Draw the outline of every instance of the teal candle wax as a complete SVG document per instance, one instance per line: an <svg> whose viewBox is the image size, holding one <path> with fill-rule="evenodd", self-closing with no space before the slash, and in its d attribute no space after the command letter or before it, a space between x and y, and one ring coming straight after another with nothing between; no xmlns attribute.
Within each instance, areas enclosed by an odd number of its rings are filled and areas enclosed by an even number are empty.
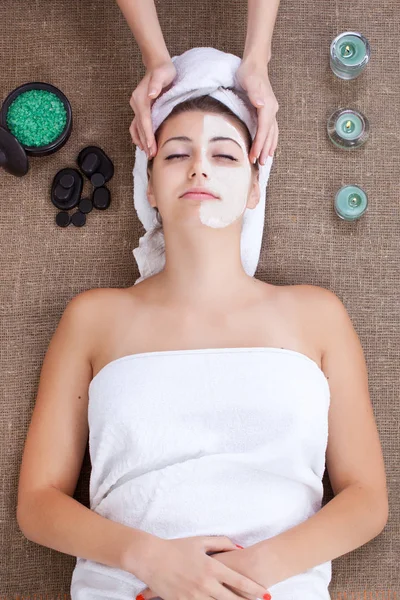
<svg viewBox="0 0 400 600"><path fill-rule="evenodd" d="M337 215L344 220L349 221L353 221L358 219L366 212L368 205L368 200L367 195L361 187L354 185L346 185L339 189L335 197L334 208Z"/></svg>
<svg viewBox="0 0 400 600"><path fill-rule="evenodd" d="M53 93L46 90L34 89L22 93L13 101L9 107L7 114L7 125L10 131L18 140L23 145L27 147L40 147L48 145L58 138L64 130L67 123L67 114L63 102Z"/></svg>
<svg viewBox="0 0 400 600"><path fill-rule="evenodd" d="M343 138L349 140L353 140L359 137L363 130L363 123L361 119L357 114L353 113L342 113L336 121L335 125L335 129L338 135Z"/></svg>
<svg viewBox="0 0 400 600"><path fill-rule="evenodd" d="M338 147L342 149L350 149L359 147L366 142L369 136L369 123L367 118L358 110L349 108L336 110L329 118L327 125L328 135L332 142Z"/></svg>
<svg viewBox="0 0 400 600"><path fill-rule="evenodd" d="M370 46L368 41L362 34L355 32L345 32L338 35L332 42L330 48L330 65L332 70L337 77L348 80L358 77L365 68L369 61L370 57Z"/></svg>

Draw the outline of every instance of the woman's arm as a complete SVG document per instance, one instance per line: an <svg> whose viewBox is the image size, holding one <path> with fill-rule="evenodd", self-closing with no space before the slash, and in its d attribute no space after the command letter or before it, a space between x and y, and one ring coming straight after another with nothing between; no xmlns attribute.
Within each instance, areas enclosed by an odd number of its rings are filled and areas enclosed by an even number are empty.
<svg viewBox="0 0 400 600"><path fill-rule="evenodd" d="M170 59L170 55L166 46L158 19L156 9L154 4L154 0L116 0L118 5L126 20L141 50L143 63L148 70Z"/></svg>
<svg viewBox="0 0 400 600"><path fill-rule="evenodd" d="M380 534L387 523L389 510L385 468L380 441L368 388L368 372L361 343L344 306L339 298L331 291L314 286L302 286L305 292L304 299L312 319L318 321L323 347L322 365L329 382L330 399L326 464L334 498L310 518L276 536L257 543L249 548L255 567L261 578L259 582L267 587L345 554L365 544ZM242 554L236 553L238 561Z"/></svg>
<svg viewBox="0 0 400 600"><path fill-rule="evenodd" d="M63 553L93 561L112 567L126 570L126 559L129 553L129 571L140 578L140 565L144 564L156 536L142 530L129 527L102 516L90 509L59 489L49 486L45 488L25 496L24 503L18 506L17 520L20 530L28 540Z"/></svg>
<svg viewBox="0 0 400 600"><path fill-rule="evenodd" d="M88 437L88 387L93 375L92 358L102 332L99 326L107 306L111 306L113 290L95 289L85 291L72 299L66 307L50 343L43 362L35 405L26 438L19 479L16 517L20 530L29 540L67 554L124 569L125 555L129 549L130 564L136 570L146 558L150 543L158 537L124 525L101 516L80 503L72 497L79 477Z"/></svg>
<svg viewBox="0 0 400 600"><path fill-rule="evenodd" d="M248 15L247 32L243 60L246 59L264 64L269 63L271 56L271 49L272 37L278 10L279 4L279 0L248 0Z"/></svg>

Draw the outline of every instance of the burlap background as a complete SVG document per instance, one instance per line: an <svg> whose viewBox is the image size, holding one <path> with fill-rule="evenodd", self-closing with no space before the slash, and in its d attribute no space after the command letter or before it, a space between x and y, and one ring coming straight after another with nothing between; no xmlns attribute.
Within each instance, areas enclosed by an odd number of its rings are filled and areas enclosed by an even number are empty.
<svg viewBox="0 0 400 600"><path fill-rule="evenodd" d="M280 106L278 117L280 136L268 188L265 233L257 277L275 284L309 283L332 289L345 303L364 347L369 370L370 391L385 456L390 496L390 518L382 534L366 545L333 561L332 598L398 598L399 594L399 486L399 258L400 254L399 179L400 136L399 55L400 9L397 0L385 0L375 5L365 0L307 2L281 3L274 34L270 78ZM70 578L76 558L27 541L18 529L15 516L18 475L23 446L34 403L42 360L53 332L68 301L83 290L96 287L128 287L140 276L131 252L144 232L133 208L132 189L133 147L128 130L133 115L128 97L145 73L138 47L114 0L36 0L30 3L19 0L2 0L0 11L1 99L21 83L37 80L52 83L61 88L72 102L74 130L64 149L49 157L30 159L31 170L23 179L1 172L1 382L2 392L1 437L1 595L8 598L40 594L49 598L69 597ZM244 0L211 0L195 1L157 0L157 11L171 56L195 46L211 46L239 55L243 53L248 5ZM109 184L113 205L105 212L93 210L83 228L55 226L56 208L50 203L49 190L55 172L62 167L73 166L80 149L89 144L101 145L115 163L115 176ZM348 82L337 79L330 70L328 55L331 39L344 30L362 31L371 42L372 54L370 65L358 79ZM371 121L371 138L363 148L351 153L336 149L326 137L326 119L337 107L350 105L362 110ZM348 183L360 184L367 192L370 203L368 213L357 223L345 223L334 214L333 199L339 186ZM74 498L88 505L89 457L87 452ZM333 497L326 472L324 503ZM92 188L86 181L84 193Z"/></svg>

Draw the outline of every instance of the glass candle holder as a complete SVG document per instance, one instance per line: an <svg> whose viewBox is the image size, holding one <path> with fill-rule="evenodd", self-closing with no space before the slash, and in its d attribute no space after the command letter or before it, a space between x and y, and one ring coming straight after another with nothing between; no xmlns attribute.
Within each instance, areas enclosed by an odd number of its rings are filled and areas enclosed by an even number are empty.
<svg viewBox="0 0 400 600"><path fill-rule="evenodd" d="M356 185L346 185L340 188L336 194L334 202L334 208L337 215L342 219L348 221L353 221L358 219L367 211L368 205L368 199L367 195L363 189Z"/></svg>
<svg viewBox="0 0 400 600"><path fill-rule="evenodd" d="M348 108L339 108L328 117L327 128L328 136L334 145L341 149L350 150L361 146L368 140L370 129L369 122L365 115L356 109Z"/></svg>
<svg viewBox="0 0 400 600"><path fill-rule="evenodd" d="M370 45L367 39L361 34L357 32L348 31L340 34L333 40L330 46L330 66L334 74L339 78L346 80L354 79L360 75L370 60Z"/></svg>

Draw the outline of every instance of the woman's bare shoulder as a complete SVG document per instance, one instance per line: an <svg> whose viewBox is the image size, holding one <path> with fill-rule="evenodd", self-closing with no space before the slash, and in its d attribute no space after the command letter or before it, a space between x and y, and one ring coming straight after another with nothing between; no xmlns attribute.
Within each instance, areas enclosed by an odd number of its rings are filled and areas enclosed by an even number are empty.
<svg viewBox="0 0 400 600"><path fill-rule="evenodd" d="M293 302L299 307L305 320L316 333L321 344L322 349L325 353L328 345L336 335L340 335L345 327L349 327L351 320L345 305L336 293L326 288L312 285L297 285L293 287L292 294Z"/></svg>
<svg viewBox="0 0 400 600"><path fill-rule="evenodd" d="M123 309L133 304L134 300L134 293L127 291L131 288L93 288L84 291L75 296L70 302L75 308L77 318L84 321L87 325L87 330L94 344L99 340L109 324L114 322L122 313Z"/></svg>
<svg viewBox="0 0 400 600"><path fill-rule="evenodd" d="M282 286L278 294L279 305L285 308L287 315L294 315L294 317L308 339L312 340L321 353L321 359L326 347L328 335L326 325L338 310L338 307L344 309L343 304L336 294L328 289L319 286L306 284Z"/></svg>
<svg viewBox="0 0 400 600"><path fill-rule="evenodd" d="M99 310L103 312L105 308L115 309L114 303L130 301L134 301L135 295L132 288L93 288L84 291L75 296L73 300L80 303L82 306L82 310L95 312Z"/></svg>
<svg viewBox="0 0 400 600"><path fill-rule="evenodd" d="M339 300L335 293L328 289L320 286L309 284L299 284L297 285L289 285L281 287L282 293L294 302L301 303L313 310L319 306L325 305L330 302L335 298L339 301Z"/></svg>

